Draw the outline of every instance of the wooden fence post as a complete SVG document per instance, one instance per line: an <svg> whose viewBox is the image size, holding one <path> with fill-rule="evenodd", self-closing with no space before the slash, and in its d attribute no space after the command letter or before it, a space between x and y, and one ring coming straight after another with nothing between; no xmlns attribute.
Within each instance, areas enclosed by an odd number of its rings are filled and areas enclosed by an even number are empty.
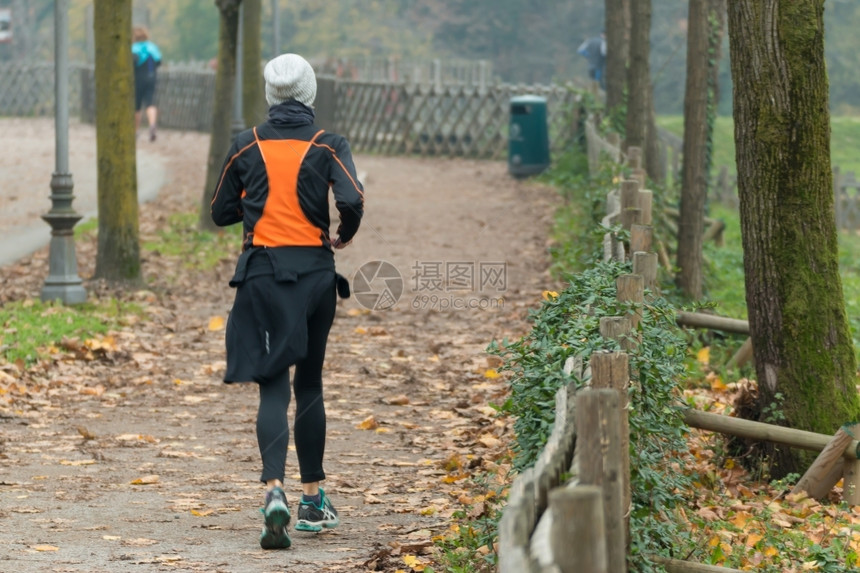
<svg viewBox="0 0 860 573"><path fill-rule="evenodd" d="M630 232L630 252L634 254L637 252L650 252L652 249L652 240L653 236L651 226L640 224L632 224Z"/></svg>
<svg viewBox="0 0 860 573"><path fill-rule="evenodd" d="M629 315L631 322L631 327L634 331L637 328L642 316L642 304L644 300L644 282L642 276L635 274L624 274L618 276L616 280L616 287L617 293L616 297L619 302L625 303L629 302L635 304L635 309Z"/></svg>
<svg viewBox="0 0 860 573"><path fill-rule="evenodd" d="M638 194L638 202L641 213L640 222L643 225L652 225L652 213L653 195L652 191L645 189L647 190L640 190Z"/></svg>
<svg viewBox="0 0 860 573"><path fill-rule="evenodd" d="M836 472L832 471L837 463L841 462L842 456L845 449L853 440L853 436L843 426L837 432L796 484L792 490L792 495L806 491L811 498L820 499L827 495L842 476L842 471Z"/></svg>
<svg viewBox="0 0 860 573"><path fill-rule="evenodd" d="M641 215L641 210L639 206L639 183L635 180L626 180L621 182L621 223L623 228L629 231L633 223L638 223Z"/></svg>
<svg viewBox="0 0 860 573"><path fill-rule="evenodd" d="M609 573L602 488L595 486L582 485L577 487L556 489L550 493L549 501L553 515L553 524L550 534L550 544L556 565L561 573Z"/></svg>
<svg viewBox="0 0 860 573"><path fill-rule="evenodd" d="M626 573L626 551L627 541L624 528L624 496L622 479L623 467L622 459L626 453L621 451L621 426L619 416L619 396L617 390L584 388L576 394L576 429L577 439L576 450L578 477L581 484L600 486L602 490L608 573Z"/></svg>
<svg viewBox="0 0 860 573"><path fill-rule="evenodd" d="M632 335L631 330L631 322L630 317L601 317L599 323L599 333L605 338L617 340L623 350L629 350L635 346L635 340L631 339Z"/></svg>
<svg viewBox="0 0 860 573"><path fill-rule="evenodd" d="M642 151L640 147L634 146L630 146L627 150L627 165L632 169L637 169L641 167L641 163Z"/></svg>
<svg viewBox="0 0 860 573"><path fill-rule="evenodd" d="M843 500L850 505L860 505L860 461L856 460L844 459L843 474ZM846 431L852 435L855 439L860 433L860 424L855 424L850 426L846 427Z"/></svg>
<svg viewBox="0 0 860 573"><path fill-rule="evenodd" d="M623 509L625 518L624 529L626 538L629 538L629 517L632 501L632 495L630 487L631 473L630 469L629 420L628 412L629 366L628 354L624 353L603 351L593 353L590 360L591 375L591 387L597 389L609 388L617 391L619 396L619 409L621 429L621 446L623 470L622 475L622 489L624 493Z"/></svg>
<svg viewBox="0 0 860 573"><path fill-rule="evenodd" d="M657 271L658 265L657 258L657 254L652 252L633 252L633 273L642 276L643 280L643 287L649 290L655 295L659 294L657 279Z"/></svg>

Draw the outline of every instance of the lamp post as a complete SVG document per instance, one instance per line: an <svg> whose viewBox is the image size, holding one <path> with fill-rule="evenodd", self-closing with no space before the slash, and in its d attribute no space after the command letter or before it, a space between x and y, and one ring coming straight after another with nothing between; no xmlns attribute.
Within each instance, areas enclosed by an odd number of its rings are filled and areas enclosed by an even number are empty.
<svg viewBox="0 0 860 573"><path fill-rule="evenodd" d="M86 301L87 294L78 275L73 228L82 217L73 210L72 203L74 198L72 176L69 170L69 146L68 139L69 121L68 86L69 82L68 61L69 36L68 29L68 10L69 0L55 0L55 135L56 139L55 168L50 185L52 206L49 212L41 216L52 227L49 258L49 275L46 279L41 292L41 300L46 301L59 299L65 304L78 304Z"/></svg>
<svg viewBox="0 0 860 573"><path fill-rule="evenodd" d="M239 4L239 10L236 53L235 78L234 115L232 126L232 136L234 137L240 132L244 130L242 82L243 70L243 45L244 9L243 4Z"/></svg>

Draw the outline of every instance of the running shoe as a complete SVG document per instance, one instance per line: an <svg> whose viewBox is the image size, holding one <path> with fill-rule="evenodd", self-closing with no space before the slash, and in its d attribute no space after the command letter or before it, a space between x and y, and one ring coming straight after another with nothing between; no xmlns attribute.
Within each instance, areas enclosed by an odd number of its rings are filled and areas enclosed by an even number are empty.
<svg viewBox="0 0 860 573"><path fill-rule="evenodd" d="M267 493L265 507L260 510L264 516L264 525L260 538L260 544L263 549L285 549L291 547L291 540L287 531L291 518L284 492L281 488L275 488Z"/></svg>
<svg viewBox="0 0 860 573"><path fill-rule="evenodd" d="M320 502L318 506L312 502L300 501L298 508L298 518L295 527L296 530L302 531L317 532L321 531L323 527L328 528L335 528L339 523L339 519L338 514L324 490L320 487Z"/></svg>

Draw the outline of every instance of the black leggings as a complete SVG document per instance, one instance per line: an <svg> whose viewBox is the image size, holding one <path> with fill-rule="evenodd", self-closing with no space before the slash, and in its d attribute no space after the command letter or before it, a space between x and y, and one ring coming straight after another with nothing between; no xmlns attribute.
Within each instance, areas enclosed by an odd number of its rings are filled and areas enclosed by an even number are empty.
<svg viewBox="0 0 860 573"><path fill-rule="evenodd" d="M330 287L319 293L319 300L315 306L311 306L307 319L308 329L307 355L296 363L293 384L296 396L295 443L302 484L325 480L322 464L325 446L326 420L322 389L322 372L328 335L335 315L336 303L335 289L333 280ZM263 465L261 481L266 482L273 479L284 480L289 433L287 410L290 400L290 374L288 368L279 379L259 384L260 398L256 428L258 443Z"/></svg>

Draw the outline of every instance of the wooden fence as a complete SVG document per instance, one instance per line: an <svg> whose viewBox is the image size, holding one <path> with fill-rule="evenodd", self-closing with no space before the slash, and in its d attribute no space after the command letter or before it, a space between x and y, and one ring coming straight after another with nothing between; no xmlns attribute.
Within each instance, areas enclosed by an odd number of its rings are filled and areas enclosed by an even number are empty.
<svg viewBox="0 0 860 573"><path fill-rule="evenodd" d="M547 102L547 122L551 151L558 152L570 145L576 136L581 94L573 85L532 86L504 84L441 83L435 82L417 84L400 81L356 81L320 75L316 107L318 122L322 127L345 135L355 152L501 159L507 155L511 98L525 94L545 97ZM212 119L212 97L214 90L214 71L186 66L178 69L165 69L159 73L156 101L161 127L188 130L209 131ZM83 66L81 76L81 119L92 122L94 111L92 68Z"/></svg>
<svg viewBox="0 0 860 573"><path fill-rule="evenodd" d="M22 64L12 63L0 63L0 116L26 117L31 116L50 116L54 114L55 87L54 68L52 62ZM73 112L80 108L80 90L81 82L75 81L81 65L71 65L69 86L70 108Z"/></svg>
<svg viewBox="0 0 860 573"><path fill-rule="evenodd" d="M556 392L555 424L547 443L533 467L522 472L513 482L499 526L499 573L626 573L631 501L627 388L631 376L626 352L596 352L589 357L570 358L563 368L575 380ZM845 425L834 437L694 410L684 409L685 423L696 428L822 452L791 492L805 491L816 499L826 496L839 479L845 479L845 501L860 505L860 425ZM617 300L639 306L645 301L645 292L659 293L657 275L658 255L653 252L652 221L652 193L644 188L639 149L631 148L626 158L631 177L607 193L604 227L620 226L630 234L626 243L609 231L604 237L604 260L631 260L633 273L617 277ZM631 350L637 343L634 333L640 311L623 316L600 318L600 335L618 340L623 350ZM678 324L743 333L750 332L747 322L693 313L678 313ZM661 565L670 573L739 573L733 569L649 555L651 561ZM598 153L623 156L611 141L588 141ZM601 137L593 129L590 138Z"/></svg>
<svg viewBox="0 0 860 573"><path fill-rule="evenodd" d="M433 83L416 85L386 82L353 82L337 80L335 85L334 130L345 135L356 151L390 154L444 155L492 159L505 158L508 151L508 130L510 118L510 99L516 96L528 94L546 98L551 151L558 152L573 142L576 135L576 115L579 111L580 93L571 86L532 86L501 84L484 87L477 85L437 85Z"/></svg>

